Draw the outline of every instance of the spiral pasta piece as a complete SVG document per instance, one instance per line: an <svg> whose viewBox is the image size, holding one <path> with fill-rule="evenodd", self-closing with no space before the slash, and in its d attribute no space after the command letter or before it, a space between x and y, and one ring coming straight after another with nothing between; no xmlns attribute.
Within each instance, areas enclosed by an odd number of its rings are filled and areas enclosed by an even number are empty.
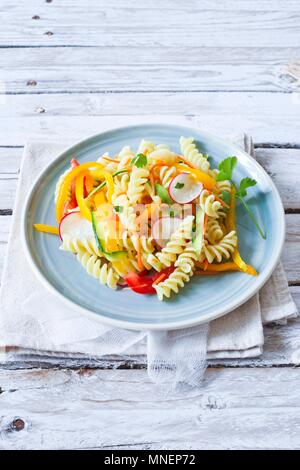
<svg viewBox="0 0 300 470"><path fill-rule="evenodd" d="M192 229L194 218L194 216L187 216L183 221L175 232L171 236L170 240L162 250L155 255L156 259L161 263L155 263L152 256L147 258L148 263L152 265L156 270L160 271L164 267L169 267L173 263L174 263L178 255L182 253L188 242L192 237Z"/></svg>
<svg viewBox="0 0 300 470"><path fill-rule="evenodd" d="M155 144L149 141L142 139L142 140L139 145L137 153L141 153L147 156L147 155L155 150Z"/></svg>
<svg viewBox="0 0 300 470"><path fill-rule="evenodd" d="M159 160L160 163L161 161L170 164L174 164L176 163L178 158L176 153L175 153L164 147L160 147L151 152L148 157L148 162L152 164L156 164Z"/></svg>
<svg viewBox="0 0 300 470"><path fill-rule="evenodd" d="M156 291L159 300L162 301L164 297L169 298L172 292L177 294L179 291L179 289L183 287L185 283L189 281L193 273L194 263L197 258L197 256L190 242L184 250L178 257L175 263L175 269L166 280L158 284L153 286Z"/></svg>
<svg viewBox="0 0 300 470"><path fill-rule="evenodd" d="M119 171L123 169L127 168L131 160L135 155L134 153L129 146L124 146L119 153L118 156L119 164L118 162L117 170Z"/></svg>
<svg viewBox="0 0 300 470"><path fill-rule="evenodd" d="M217 219L209 219L207 223L205 236L210 243L214 244L220 240L224 235L223 231Z"/></svg>
<svg viewBox="0 0 300 470"><path fill-rule="evenodd" d="M91 255L95 255L99 257L104 255L99 249L96 242L95 238L93 237L82 239L76 238L66 234L63 237L62 243L59 249L65 251L69 251L75 254L83 250L84 250Z"/></svg>
<svg viewBox="0 0 300 470"><path fill-rule="evenodd" d="M179 268L184 272L191 275L194 268L195 261L199 258L198 257L192 245L192 243L189 243L181 254L180 254L175 262L174 267Z"/></svg>
<svg viewBox="0 0 300 470"><path fill-rule="evenodd" d="M201 191L201 193L199 197L199 203L202 209L209 217L216 218L219 216L218 211L221 207L221 203L218 201L216 201L215 196L207 190L206 189Z"/></svg>
<svg viewBox="0 0 300 470"><path fill-rule="evenodd" d="M142 254L142 261L145 268L149 270L152 268L152 265L147 261L148 255L154 251L153 237L147 237L143 235L139 237L137 234L132 234L128 231L124 231L121 238L123 249L126 249L131 255L130 257L132 261L136 256L138 250L140 247ZM134 263L133 265L137 271L138 269L138 265Z"/></svg>
<svg viewBox="0 0 300 470"><path fill-rule="evenodd" d="M153 254L149 254L146 258L146 265L150 267L146 269L150 269L152 268L159 272L163 269L164 266L163 265L157 257Z"/></svg>
<svg viewBox="0 0 300 470"><path fill-rule="evenodd" d="M127 193L130 204L136 204L139 200L141 197L144 190L145 184L147 183L149 176L149 170L145 168L143 168L133 167L130 178Z"/></svg>
<svg viewBox="0 0 300 470"><path fill-rule="evenodd" d="M110 159L109 153L105 153L100 157L98 158L97 162L101 164L105 169L107 171L112 174L113 173L117 171L118 166L118 162L115 162L107 159Z"/></svg>
<svg viewBox="0 0 300 470"><path fill-rule="evenodd" d="M180 143L181 151L186 160L188 160L194 167L208 174L210 167L209 161L204 157L202 153L199 152L194 142L194 138L188 138L180 137Z"/></svg>
<svg viewBox="0 0 300 470"><path fill-rule="evenodd" d="M227 234L217 243L213 245L209 245L206 240L203 248L203 252L207 259L209 263L212 263L215 259L217 262L221 262L223 258L229 259L235 249L237 245L237 236L234 230Z"/></svg>
<svg viewBox="0 0 300 470"><path fill-rule="evenodd" d="M168 167L170 166L163 166L160 168L159 175L159 179L161 183L164 187L168 188L169 185L171 181L176 174L176 169L174 166Z"/></svg>
<svg viewBox="0 0 300 470"><path fill-rule="evenodd" d="M115 196L117 196L121 193L127 193L128 189L129 181L129 174L127 173L125 173L118 176L115 176L114 181L114 192Z"/></svg>
<svg viewBox="0 0 300 470"><path fill-rule="evenodd" d="M105 262L101 265L101 259L94 255L90 255L87 251L79 251L76 256L77 259L82 265L86 270L88 274L98 279L101 284L106 285L112 289L116 289L119 278L119 275L115 272L110 263Z"/></svg>

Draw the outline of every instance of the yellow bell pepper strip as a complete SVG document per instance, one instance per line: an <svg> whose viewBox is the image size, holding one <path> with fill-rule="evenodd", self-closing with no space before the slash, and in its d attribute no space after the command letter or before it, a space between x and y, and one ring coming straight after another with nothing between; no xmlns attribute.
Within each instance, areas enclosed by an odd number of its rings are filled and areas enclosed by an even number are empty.
<svg viewBox="0 0 300 470"><path fill-rule="evenodd" d="M34 228L38 231L51 234L58 235L59 235L59 230L57 227L48 225L46 224L34 224Z"/></svg>
<svg viewBox="0 0 300 470"><path fill-rule="evenodd" d="M185 166L181 164L176 164L175 166L178 171L192 174L196 179L202 183L205 189L212 190L214 189L216 183L215 179L200 170Z"/></svg>
<svg viewBox="0 0 300 470"><path fill-rule="evenodd" d="M101 170L103 170L104 167L100 164L96 162L86 162L86 163L79 165L72 169L72 171L66 175L62 184L59 191L56 208L56 218L59 223L64 213L64 208L66 201L68 198L68 192L74 178L76 178L82 171L94 168Z"/></svg>
<svg viewBox="0 0 300 470"><path fill-rule="evenodd" d="M94 171L90 171L90 174L96 178L102 178L102 176L105 180L103 183L102 181L103 187L106 183L107 191L107 199L110 204L111 202L114 191L114 184L113 177L108 171L104 170L92 170ZM88 196L89 199L91 195L91 193L95 193L94 189Z"/></svg>
<svg viewBox="0 0 300 470"><path fill-rule="evenodd" d="M103 191L99 191L99 192L95 194L94 199L93 199L95 207L97 208L103 204L107 203L104 192Z"/></svg>
<svg viewBox="0 0 300 470"><path fill-rule="evenodd" d="M106 185L106 181L103 181L97 186L88 194L88 198L92 197L92 196ZM120 170L114 173L113 173L112 177L114 177L120 174L129 172L129 170L127 169L122 169L124 170Z"/></svg>
<svg viewBox="0 0 300 470"><path fill-rule="evenodd" d="M81 172L76 178L76 186L75 191L77 203L81 213L87 220L92 221L92 218L91 211L88 206L85 200L84 195L84 180L88 173L86 171Z"/></svg>
<svg viewBox="0 0 300 470"><path fill-rule="evenodd" d="M235 214L236 206L235 189L233 186L232 191L232 193L229 210L226 219L226 227L228 231L236 230ZM238 266L240 270L248 274L253 275L257 275L257 272L254 267L251 266L246 264L241 257L237 247L234 251L232 257L234 262Z"/></svg>

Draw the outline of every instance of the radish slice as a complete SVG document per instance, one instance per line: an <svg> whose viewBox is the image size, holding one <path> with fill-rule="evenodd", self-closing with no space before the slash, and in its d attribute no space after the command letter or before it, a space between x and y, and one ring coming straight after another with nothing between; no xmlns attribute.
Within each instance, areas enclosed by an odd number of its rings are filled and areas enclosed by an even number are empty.
<svg viewBox="0 0 300 470"><path fill-rule="evenodd" d="M157 219L153 225L152 230L152 235L157 244L161 247L165 247L169 240L171 236L176 230L182 222L182 219L175 217L164 217Z"/></svg>
<svg viewBox="0 0 300 470"><path fill-rule="evenodd" d="M92 223L82 216L79 211L71 212L65 215L61 220L59 226L59 235L62 241L64 235L70 235L72 238L87 239L95 236L94 235L92 225Z"/></svg>
<svg viewBox="0 0 300 470"><path fill-rule="evenodd" d="M179 204L183 204L191 202L197 197L199 196L203 188L203 184L195 180L195 179L191 174L187 173L181 173L173 178L169 186L169 193L172 199Z"/></svg>

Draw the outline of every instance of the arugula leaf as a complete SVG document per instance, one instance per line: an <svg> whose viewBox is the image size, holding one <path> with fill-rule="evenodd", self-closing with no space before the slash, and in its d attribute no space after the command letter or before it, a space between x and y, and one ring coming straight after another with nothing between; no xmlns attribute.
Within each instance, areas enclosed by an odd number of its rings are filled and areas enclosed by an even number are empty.
<svg viewBox="0 0 300 470"><path fill-rule="evenodd" d="M225 191L225 189L222 193L221 198L229 207L231 199L231 193L229 191Z"/></svg>
<svg viewBox="0 0 300 470"><path fill-rule="evenodd" d="M161 185L157 183L155 185L155 189L156 193L160 198L163 203L169 204L173 204L173 200L170 197L167 189Z"/></svg>
<svg viewBox="0 0 300 470"><path fill-rule="evenodd" d="M130 165L134 165L139 168L141 168L147 165L147 158L144 154L140 153L139 154L138 154L132 159Z"/></svg>
<svg viewBox="0 0 300 470"><path fill-rule="evenodd" d="M232 180L232 174L237 162L237 157L233 156L230 156L225 159L219 163L219 169L220 171L216 179L217 181Z"/></svg>
<svg viewBox="0 0 300 470"><path fill-rule="evenodd" d="M175 185L175 189L182 189L184 187L184 183L181 183L179 182Z"/></svg>
<svg viewBox="0 0 300 470"><path fill-rule="evenodd" d="M236 197L245 197L247 194L247 188L254 186L257 184L256 180L252 179L248 177L244 177L240 182L239 188L236 193Z"/></svg>

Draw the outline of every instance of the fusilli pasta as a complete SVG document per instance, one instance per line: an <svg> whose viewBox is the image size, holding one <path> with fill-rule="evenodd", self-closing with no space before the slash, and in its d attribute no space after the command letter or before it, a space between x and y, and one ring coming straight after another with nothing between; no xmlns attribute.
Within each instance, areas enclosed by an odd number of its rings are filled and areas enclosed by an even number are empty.
<svg viewBox="0 0 300 470"><path fill-rule="evenodd" d="M188 138L180 137L180 144L182 153L185 158L197 168L206 173L208 173L210 166L209 161L204 157L202 153L199 152L194 142L194 138Z"/></svg>
<svg viewBox="0 0 300 470"><path fill-rule="evenodd" d="M219 262L221 262L222 258L229 259L235 249L237 245L237 237L235 231L231 231L231 232L225 235L217 244L211 245L206 242L203 247L203 251L209 263L213 263L215 259Z"/></svg>
<svg viewBox="0 0 300 470"><path fill-rule="evenodd" d="M116 289L119 278L119 275L115 272L110 263L104 262L102 265L102 260L94 255L92 255L85 251L79 251L76 256L78 260L86 270L88 274L98 279L101 284L106 285L113 289Z"/></svg>

